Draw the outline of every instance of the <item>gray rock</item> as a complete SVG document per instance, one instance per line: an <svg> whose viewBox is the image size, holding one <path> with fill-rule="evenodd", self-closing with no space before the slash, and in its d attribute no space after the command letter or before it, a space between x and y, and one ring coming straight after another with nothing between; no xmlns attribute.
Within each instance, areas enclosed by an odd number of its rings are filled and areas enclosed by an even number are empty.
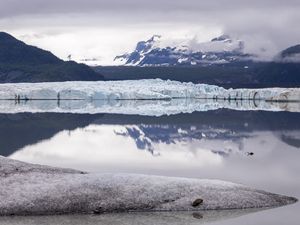
<svg viewBox="0 0 300 225"><path fill-rule="evenodd" d="M2 157L0 157L0 215L46 215L61 214L122 212L143 211L185 211L223 209L237 209L256 208L275 207L293 203L297 201L297 199L250 188L243 185L217 180L207 180L176 178L153 176L125 174L84 174L80 171L28 164ZM205 200L195 208L191 203L200 197Z"/></svg>
<svg viewBox="0 0 300 225"><path fill-rule="evenodd" d="M203 199L198 198L198 200L197 198L194 202L193 200L192 206L195 207L196 207L203 203Z"/></svg>

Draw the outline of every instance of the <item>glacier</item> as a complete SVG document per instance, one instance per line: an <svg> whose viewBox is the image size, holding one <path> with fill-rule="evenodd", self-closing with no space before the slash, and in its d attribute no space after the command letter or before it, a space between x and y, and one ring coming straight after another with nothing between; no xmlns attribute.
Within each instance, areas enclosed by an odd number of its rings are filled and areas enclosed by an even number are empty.
<svg viewBox="0 0 300 225"><path fill-rule="evenodd" d="M253 89L227 89L213 85L186 83L175 81L155 79L147 80L106 81L88 82L82 82L78 81L66 82L40 83L20 83L0 84L0 113L36 112L80 113L116 113L127 114L150 115L154 116L167 115L182 113L190 113L196 111L205 111L223 108L238 110L252 110L283 111L300 112L300 88L275 88Z"/></svg>
<svg viewBox="0 0 300 225"><path fill-rule="evenodd" d="M274 88L252 89L227 89L213 85L188 83L176 81L156 79L144 79L140 80L110 81L81 81L59 82L35 83L12 83L0 84L0 99L5 100L16 100L20 99L27 100L108 100L149 100L187 98L204 99L246 100L250 99L272 101L300 101L300 88Z"/></svg>
<svg viewBox="0 0 300 225"><path fill-rule="evenodd" d="M64 214L85 213L98 214L110 212L169 211L195 211L210 210L243 209L277 207L297 202L296 198L271 193L255 189L239 184L217 180L178 178L145 175L129 174L112 174L90 173L69 169L57 168L39 165L30 164L6 158L0 156L0 216L23 215L43 215Z"/></svg>

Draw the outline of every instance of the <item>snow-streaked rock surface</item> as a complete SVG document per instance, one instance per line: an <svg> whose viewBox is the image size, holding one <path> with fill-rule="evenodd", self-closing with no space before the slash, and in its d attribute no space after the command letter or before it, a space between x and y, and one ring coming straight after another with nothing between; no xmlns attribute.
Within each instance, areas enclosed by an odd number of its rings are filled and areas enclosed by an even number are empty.
<svg viewBox="0 0 300 225"><path fill-rule="evenodd" d="M161 66L188 65L221 64L239 61L247 61L258 57L245 51L245 42L236 38L232 38L228 35L222 35L206 42L199 42L197 38L171 39L157 35L155 35L146 41L142 41L138 42L135 48L132 52L121 55L115 57L114 62L120 65L149 66Z"/></svg>
<svg viewBox="0 0 300 225"><path fill-rule="evenodd" d="M275 207L293 203L298 201L294 198L270 193L263 191L253 189L242 185L216 180L204 180L138 175L122 174L89 174L78 171L28 164L1 157L0 158L0 199L0 215L33 215L56 214L79 213L95 213L129 211L162 211L230 209L261 208L266 207ZM198 198L203 199L203 203L194 208L191 204Z"/></svg>

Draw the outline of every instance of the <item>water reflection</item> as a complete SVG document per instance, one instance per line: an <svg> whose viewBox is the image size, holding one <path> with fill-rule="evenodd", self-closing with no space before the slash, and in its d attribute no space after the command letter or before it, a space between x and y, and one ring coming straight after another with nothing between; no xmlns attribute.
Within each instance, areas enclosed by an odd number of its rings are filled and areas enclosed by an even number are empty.
<svg viewBox="0 0 300 225"><path fill-rule="evenodd" d="M104 171L109 172L113 171L130 172L146 172L152 169L171 169L175 164L177 168L185 168L190 167L195 168L205 166L215 166L222 163L222 157L218 154L213 153L209 148L202 147L201 141L196 139L176 141L176 135L171 142L167 143L159 141L153 141L137 126L97 125L90 125L84 128L80 128L73 131L62 131L50 139L31 146L27 146L13 154L11 158L34 163L40 163L58 166L66 166L74 168L78 168L91 171ZM134 136L129 136L128 130L130 131L134 130L140 132L130 132Z"/></svg>
<svg viewBox="0 0 300 225"><path fill-rule="evenodd" d="M24 113L20 114L0 114L0 153L15 159L31 162L78 169L94 172L110 172L154 174L158 175L221 179L244 184L273 192L300 198L299 162L300 154L300 113L278 112L215 110L215 111L157 117L103 114L57 114L53 113L33 114ZM200 223L205 220L198 220L191 215L178 220L177 216L167 216L160 220L160 216L140 217L132 217L128 220L116 216L113 220L95 217L81 217L75 220L70 217L64 217L45 219L43 224L77 224L89 224L105 223L105 221L113 221L112 224L131 224L137 221L142 224L142 218L152 224L187 224ZM246 224L298 224L300 207L298 203L291 206L266 211L249 215L232 220L215 222L217 224ZM38 217L10 221L8 224L35 224L42 223ZM202 217L196 214L197 219Z"/></svg>
<svg viewBox="0 0 300 225"><path fill-rule="evenodd" d="M69 130L60 131L50 138L20 148L9 157L24 161L62 167L67 167L94 172L111 172L153 174L161 175L223 179L267 189L274 188L274 192L285 193L284 186L289 183L295 184L289 187L294 190L299 184L294 179L300 169L297 160L300 156L300 151L297 145L300 135L300 130L296 120L289 121L294 115L280 121L280 116L269 115L269 122L265 119L265 124L256 124L257 120L245 122L243 118L234 117L229 121L224 121L222 115L213 115L220 118L218 122L213 123L208 120L195 122L172 121L174 123L152 121L145 123L149 118L143 119L140 123L115 125L101 117L101 121L105 120L109 124L98 124L94 121L85 126ZM277 186L279 175L282 182ZM263 186L265 179L269 181ZM259 118L256 114L254 118ZM208 114L205 118L209 118Z"/></svg>
<svg viewBox="0 0 300 225"><path fill-rule="evenodd" d="M60 224L67 225L112 225L110 224L117 225L154 225L162 225L171 224L175 225L190 224L190 225L197 224L203 224L239 217L248 214L256 212L258 210L250 209L245 210L235 210L213 211L196 212L192 213L188 212L180 212L145 213L142 212L138 213L128 213L108 214L104 214L99 216L89 215L76 215L62 216L24 217L5 217L0 218L0 224L19 225L56 225Z"/></svg>
<svg viewBox="0 0 300 225"><path fill-rule="evenodd" d="M117 100L113 99L107 100L29 100L16 101L6 100L0 100L0 113L22 113L26 112L37 113L50 113L48 112L63 113L94 114L105 113L135 115L144 115L152 116L173 115L181 113L203 112L212 110L223 109L242 110L255 111L259 110L270 111L277 111L300 112L300 102L290 101L292 102L273 102L261 100L235 100L213 99L176 98L175 99L159 100Z"/></svg>
<svg viewBox="0 0 300 225"><path fill-rule="evenodd" d="M50 138L61 131L66 130L74 130L78 128L82 128L92 124L123 125L137 125L149 135L151 134L147 130L152 129L155 134L150 137L153 141L157 138L165 142L171 141L170 136L175 135L178 130L184 132L188 131L185 138L196 136L201 136L202 130L206 131L207 136L215 135L215 130L224 130L223 134L219 131L219 135L224 135L224 139L229 139L237 137L229 134L251 133L253 131L262 131L281 132L281 139L293 145L297 144L298 136L286 136L284 131L295 131L299 130L300 113L266 112L259 111L255 112L242 112L226 110L217 110L215 111L187 114L181 114L170 116L155 117L105 114L74 114L38 113L0 114L0 155L7 156L24 147ZM213 133L211 135L207 134L209 130ZM178 136L184 138L184 135Z"/></svg>
<svg viewBox="0 0 300 225"><path fill-rule="evenodd" d="M179 129L175 126L143 125L94 125L69 131L61 131L51 138L38 143L24 147L13 153L10 157L18 160L55 166L75 168L92 172L121 172L140 173L177 176L177 175L197 177L223 178L229 175L228 179L232 181L234 173L238 177L237 182L244 181L248 182L255 178L255 174L270 176L266 171L279 169L283 159L293 162L293 157L300 156L299 148L286 142L286 136L293 140L296 136L300 137L300 131L256 131L248 132L244 131L239 133L222 129L203 129L196 126L183 126ZM294 171L286 171L286 167L277 172L290 174Z"/></svg>
<svg viewBox="0 0 300 225"><path fill-rule="evenodd" d="M159 143L169 145L173 144L177 145L181 143L188 143L195 142L195 140L204 140L198 144L205 147L205 143L211 140L231 140L239 144L239 149L242 150L243 146L241 142L242 139L250 136L245 133L237 133L233 131L224 129L214 129L204 128L193 125L185 125L179 127L175 125L148 125L143 124L136 126L124 126L123 131L115 132L115 134L131 138L135 141L137 149L146 150L154 154L155 150L154 144L158 144ZM228 155L233 150L229 148L224 147L220 148L211 149L211 152L220 154L224 156Z"/></svg>

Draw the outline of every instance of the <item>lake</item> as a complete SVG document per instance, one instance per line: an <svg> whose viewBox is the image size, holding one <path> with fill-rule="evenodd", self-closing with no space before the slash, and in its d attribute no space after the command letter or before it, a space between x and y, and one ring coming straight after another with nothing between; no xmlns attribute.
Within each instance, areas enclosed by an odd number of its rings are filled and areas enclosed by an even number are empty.
<svg viewBox="0 0 300 225"><path fill-rule="evenodd" d="M135 173L182 177L218 179L230 181L276 193L300 198L300 181L299 177L300 169L300 112L242 111L226 109L218 109L207 111L158 116L87 113L57 113L53 112L33 113L0 113L0 155L27 162L62 167L67 167L92 172L101 172ZM210 223L223 225L228 224L261 224L265 225L284 224L297 225L300 220L300 203L274 209L261 210L241 210L237 211L192 213L187 212L167 213L138 213L92 216L68 216L12 218L1 218L0 223L11 225L18 224L129 224L197 224Z"/></svg>

